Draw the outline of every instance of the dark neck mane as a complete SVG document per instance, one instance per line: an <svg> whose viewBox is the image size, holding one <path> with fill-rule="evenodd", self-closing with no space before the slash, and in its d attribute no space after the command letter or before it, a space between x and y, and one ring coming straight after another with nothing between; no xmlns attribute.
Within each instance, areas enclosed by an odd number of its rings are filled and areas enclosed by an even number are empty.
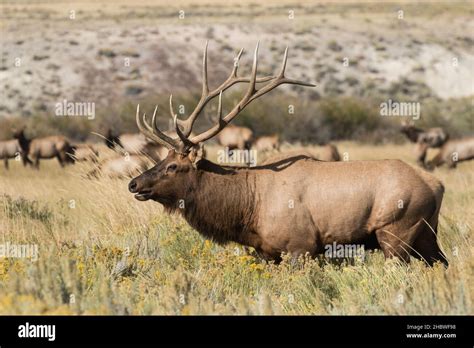
<svg viewBox="0 0 474 348"><path fill-rule="evenodd" d="M186 191L185 198L185 209L173 209L180 212L191 226L203 235L221 244L232 241L241 243L245 245L253 245L255 218L256 203L255 198L255 177L248 168L223 167L206 160L202 160L197 163L197 175L196 182L190 184Z"/></svg>
<svg viewBox="0 0 474 348"><path fill-rule="evenodd" d="M28 153L31 140L27 139L23 132L17 138L21 148L25 153Z"/></svg>
<svg viewBox="0 0 474 348"><path fill-rule="evenodd" d="M415 143L417 142L420 135L421 134L425 132L422 129L411 126L404 129L403 128L403 132L411 142Z"/></svg>

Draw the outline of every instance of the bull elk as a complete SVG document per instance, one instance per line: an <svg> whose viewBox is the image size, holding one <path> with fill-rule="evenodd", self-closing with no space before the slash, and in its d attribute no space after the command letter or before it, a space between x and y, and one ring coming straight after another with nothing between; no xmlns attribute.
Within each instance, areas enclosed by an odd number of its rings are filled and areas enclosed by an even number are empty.
<svg viewBox="0 0 474 348"><path fill-rule="evenodd" d="M440 127L430 128L426 131L420 128L414 126L413 122L402 121L400 130L411 142L416 144L415 149L415 153L417 162L421 167L425 167L425 161L428 149L431 148L439 148L449 139L449 135Z"/></svg>
<svg viewBox="0 0 474 348"><path fill-rule="evenodd" d="M70 156L67 154L71 152L71 145L65 136L49 136L41 138L36 138L31 140L26 138L23 129L14 134L14 137L18 140L21 147L28 157L33 162L33 166L37 169L39 169L39 163L40 159L46 159L57 158L62 168L67 164L72 162Z"/></svg>
<svg viewBox="0 0 474 348"><path fill-rule="evenodd" d="M443 145L436 156L427 164L427 168L431 170L444 164L447 164L448 168L456 168L457 164L461 162L469 160L474 159L474 137L461 138L463 139L450 140Z"/></svg>
<svg viewBox="0 0 474 348"><path fill-rule="evenodd" d="M167 212L178 212L194 228L204 236L222 244L233 242L252 247L265 259L279 261L283 252L294 256L307 253L312 256L324 252L325 246L332 243L347 244L362 244L367 248L381 248L386 258L397 257L409 263L410 255L426 260L427 264L446 260L437 243L438 216L444 191L443 184L429 173L414 168L399 160L336 162L321 162L302 156L263 166L249 167L230 167L213 163L196 155L196 146L217 135L251 102L283 84L310 86L315 85L285 77L288 49L285 50L282 66L277 75L257 78L257 61L258 43L255 50L250 78L238 77L236 64L227 80L213 91L209 89L207 75L207 43L203 59L203 79L201 99L195 109L186 120L177 119L170 97L170 108L178 137L170 138L159 130L156 123L156 108L150 125L144 113L142 119L137 106L136 120L139 130L149 138L170 149L167 157L160 163L130 181L129 190L140 201L153 200L163 205ZM208 102L218 96L218 122L209 129L193 137L189 136L196 118ZM248 88L242 98L226 115L222 116L222 93L238 82L248 83ZM268 82L257 90L256 84ZM236 59L241 57L242 49Z"/></svg>

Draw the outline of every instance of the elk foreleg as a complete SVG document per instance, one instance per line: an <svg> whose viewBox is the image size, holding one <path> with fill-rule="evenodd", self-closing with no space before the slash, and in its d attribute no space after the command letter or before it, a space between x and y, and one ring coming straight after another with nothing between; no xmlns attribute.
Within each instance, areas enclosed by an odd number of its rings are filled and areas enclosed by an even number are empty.
<svg viewBox="0 0 474 348"><path fill-rule="evenodd" d="M415 152L418 165L419 165L424 168L426 166L425 161L427 153L428 147L429 147L428 144L424 143L417 143L417 144L415 147Z"/></svg>

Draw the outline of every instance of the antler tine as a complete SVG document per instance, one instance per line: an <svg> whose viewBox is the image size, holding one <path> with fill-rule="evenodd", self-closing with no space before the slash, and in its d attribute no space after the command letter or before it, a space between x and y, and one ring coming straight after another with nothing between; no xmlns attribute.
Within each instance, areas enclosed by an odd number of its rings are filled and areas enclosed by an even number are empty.
<svg viewBox="0 0 474 348"><path fill-rule="evenodd" d="M247 92L244 98L244 100L248 99L249 98L254 94L256 90L255 88L257 71L258 59L258 54L259 42L257 42L254 54L252 69L249 85Z"/></svg>
<svg viewBox="0 0 474 348"><path fill-rule="evenodd" d="M152 126L155 128L157 128L156 123L156 114L158 107L158 105L156 105L153 113L152 120Z"/></svg>
<svg viewBox="0 0 474 348"><path fill-rule="evenodd" d="M169 103L169 108L171 117L174 121L174 118L175 114L173 105L172 100L172 94L170 94Z"/></svg>
<svg viewBox="0 0 474 348"><path fill-rule="evenodd" d="M287 46L284 53L284 56L281 68L279 74L277 75L279 78L283 78L284 76L285 71L287 62L288 52L288 46Z"/></svg>
<svg viewBox="0 0 474 348"><path fill-rule="evenodd" d="M285 48L284 56L280 70L276 78L271 82L259 90L250 98L249 102L267 93L278 86L282 84L291 84L311 87L315 87L317 85L310 83L293 79L289 79L284 76L287 63L288 53L288 47Z"/></svg>
<svg viewBox="0 0 474 348"><path fill-rule="evenodd" d="M230 76L230 78L237 78L237 72L239 65L240 58L242 54L244 49L242 47L241 49L236 57L235 59L234 57L234 66Z"/></svg>
<svg viewBox="0 0 474 348"><path fill-rule="evenodd" d="M157 108L156 106L155 111L153 117L153 128L147 123L146 118L146 113L143 114L143 119L140 119L139 103L137 106L136 119L137 126L142 133L148 138L170 149L174 149L176 150L179 146L177 139L173 139L167 136L159 130L156 126L155 120Z"/></svg>
<svg viewBox="0 0 474 348"><path fill-rule="evenodd" d="M209 91L208 82L207 63L207 57L208 45L208 41L206 41L203 57L202 78L203 78L202 95L204 97L208 95Z"/></svg>
<svg viewBox="0 0 474 348"><path fill-rule="evenodd" d="M223 94L222 90L219 95L218 104L217 113L219 121L220 120L222 120L222 92Z"/></svg>

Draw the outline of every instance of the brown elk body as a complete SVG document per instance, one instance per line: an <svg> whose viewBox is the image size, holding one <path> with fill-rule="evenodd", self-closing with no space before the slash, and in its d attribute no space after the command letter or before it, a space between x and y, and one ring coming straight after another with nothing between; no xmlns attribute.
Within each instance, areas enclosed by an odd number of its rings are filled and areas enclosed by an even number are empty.
<svg viewBox="0 0 474 348"><path fill-rule="evenodd" d="M66 137L57 135L38 138L30 140L25 137L23 129L15 134L15 136L18 140L22 149L27 155L29 159L33 162L33 166L37 169L39 169L39 163L40 159L47 159L56 158L62 167L71 161L69 154L72 149L70 143Z"/></svg>
<svg viewBox="0 0 474 348"><path fill-rule="evenodd" d="M17 158L21 158L24 166L28 165L28 159L25 153L22 149L18 140L16 139L0 141L0 160L3 159L5 168L9 170L9 159Z"/></svg>
<svg viewBox="0 0 474 348"><path fill-rule="evenodd" d="M201 234L219 243L235 242L252 247L266 259L279 261L282 253L316 255L324 251L326 246L334 243L363 245L367 248L381 248L386 257L398 257L408 262L410 255L423 259L430 264L437 260L446 261L436 241L438 218L444 189L442 184L430 174L396 160L339 162L324 162L301 156L283 159L279 162L251 168L240 168L221 166L196 156L195 147L216 135L251 101L282 84L289 83L308 86L309 84L284 77L287 51L279 74L267 80L268 84L256 90L255 84L259 81L256 76L257 54L256 49L251 77L242 81L250 84L242 100L223 118L222 113L222 92L237 79L236 66L227 82L211 92L207 87L206 53L203 66L203 93L196 111L186 120L179 122L174 114L178 138L168 138L156 127L155 113L150 126L146 121L145 114L142 121L137 108L137 123L141 131L151 139L171 148L167 158L131 181L128 188L139 201L154 200L162 204L167 211L178 212ZM201 100L207 100L219 94L218 124L199 135L189 137L193 122L205 104Z"/></svg>
<svg viewBox="0 0 474 348"><path fill-rule="evenodd" d="M428 169L433 169L446 163L449 168L455 168L459 162L461 162L469 160L474 159L474 137L461 138L463 139L450 140L443 145L436 156L427 164Z"/></svg>

